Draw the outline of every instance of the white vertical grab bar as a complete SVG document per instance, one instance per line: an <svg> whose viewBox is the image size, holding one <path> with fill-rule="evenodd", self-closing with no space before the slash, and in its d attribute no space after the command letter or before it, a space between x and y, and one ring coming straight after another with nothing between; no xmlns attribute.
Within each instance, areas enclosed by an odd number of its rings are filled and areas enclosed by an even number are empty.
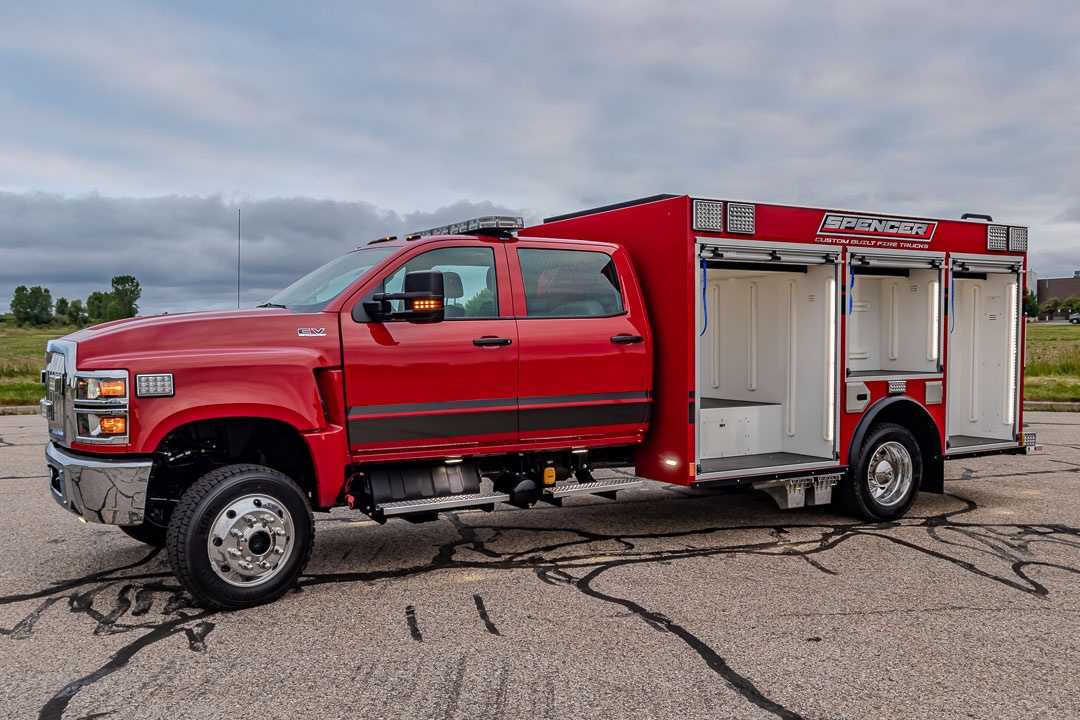
<svg viewBox="0 0 1080 720"><path fill-rule="evenodd" d="M757 327L758 312L757 301L757 283L752 281L749 285L749 309L748 366L747 388L752 391L757 389L757 338L758 334Z"/></svg>
<svg viewBox="0 0 1080 720"><path fill-rule="evenodd" d="M969 386L969 420L977 423L979 411L978 392L979 385L978 381L979 369L979 352L981 332L979 321L980 317L979 303L980 299L980 289L978 285L973 285L971 296L971 332Z"/></svg>
<svg viewBox="0 0 1080 720"><path fill-rule="evenodd" d="M720 384L720 345L723 335L720 328L719 301L719 285L714 285L709 288L708 301L708 315L714 320L713 339L711 343L712 371L711 384L713 388L718 388Z"/></svg>
<svg viewBox="0 0 1080 720"><path fill-rule="evenodd" d="M888 311L889 319L888 323L889 335L889 349L888 356L889 360L895 361L898 359L899 347L899 310L897 300L897 284L894 282L889 285L889 304Z"/></svg>
<svg viewBox="0 0 1080 720"><path fill-rule="evenodd" d="M1008 331L1009 335L1007 361L1007 377L1004 413L1004 425L1014 425L1016 404L1017 386L1018 346L1018 284L1014 282L1008 285L1007 300L1007 311L1009 315Z"/></svg>
<svg viewBox="0 0 1080 720"><path fill-rule="evenodd" d="M824 440L831 443L834 441L835 425L836 397L836 343L837 339L836 294L836 279L833 277L826 280L825 299L826 297L825 312L826 351L825 364L826 369L825 396Z"/></svg>
<svg viewBox="0 0 1080 720"><path fill-rule="evenodd" d="M787 323L788 327L787 360L786 416L786 435L795 436L795 417L797 372L796 299L796 281L790 280L788 284L788 302Z"/></svg>

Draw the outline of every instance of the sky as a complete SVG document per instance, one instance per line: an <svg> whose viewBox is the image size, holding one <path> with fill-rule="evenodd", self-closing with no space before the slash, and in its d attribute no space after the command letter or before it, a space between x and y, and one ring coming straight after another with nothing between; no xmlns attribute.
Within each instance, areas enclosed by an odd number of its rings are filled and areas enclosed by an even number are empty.
<svg viewBox="0 0 1080 720"><path fill-rule="evenodd" d="M635 0L516 2L512 0L259 2L18 2L0 1L0 312L6 311L16 285L41 285L70 300L109 288L113 275L133 274L142 285L141 314L237 307L237 215L240 219L240 305L257 305L314 267L368 240L486 214L513 213L531 221L588 207L662 193L936 217L978 212L1030 228L1029 265L1042 277L1070 276L1080 268L1080 7L1074 0L833 0L807 1Z"/></svg>

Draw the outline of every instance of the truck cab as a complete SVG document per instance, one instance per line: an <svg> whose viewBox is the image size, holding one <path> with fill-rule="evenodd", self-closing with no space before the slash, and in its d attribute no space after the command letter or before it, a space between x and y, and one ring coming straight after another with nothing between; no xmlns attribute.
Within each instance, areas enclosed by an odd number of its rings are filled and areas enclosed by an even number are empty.
<svg viewBox="0 0 1080 720"><path fill-rule="evenodd" d="M398 238L383 238L329 262L254 309L139 318L96 326L49 343L43 405L51 436L46 452L54 498L85 521L116 524L137 540L166 547L176 575L202 604L232 609L273 599L294 581L312 550L312 512L347 504L377 519L432 520L442 509L492 508L498 501L524 507L578 493L605 494L641 484L638 480L597 481L592 468L627 464L648 430L653 375L651 332L635 272L625 250L613 243L517 238L520 219L482 218L471 228L439 228Z"/></svg>

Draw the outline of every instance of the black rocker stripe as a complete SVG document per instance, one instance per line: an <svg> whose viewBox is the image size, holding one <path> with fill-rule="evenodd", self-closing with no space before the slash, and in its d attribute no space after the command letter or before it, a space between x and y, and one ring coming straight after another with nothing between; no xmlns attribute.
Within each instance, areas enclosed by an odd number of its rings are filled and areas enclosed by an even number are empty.
<svg viewBox="0 0 1080 720"><path fill-rule="evenodd" d="M586 403L607 402L619 400L648 400L651 395L647 392L626 392L584 394L561 396L546 396L473 400L358 406L350 407L348 413L350 418L360 418L376 415L391 415L395 414L451 412L456 410L512 408L516 405L564 405L576 403Z"/></svg>
<svg viewBox="0 0 1080 720"><path fill-rule="evenodd" d="M350 418L349 423L350 442L354 444L369 444L429 440L457 437L514 433L520 424L520 432L532 432L584 427L643 423L649 418L650 402L646 399L636 402L615 404L611 402L565 407L525 408L467 412L448 412L380 417Z"/></svg>

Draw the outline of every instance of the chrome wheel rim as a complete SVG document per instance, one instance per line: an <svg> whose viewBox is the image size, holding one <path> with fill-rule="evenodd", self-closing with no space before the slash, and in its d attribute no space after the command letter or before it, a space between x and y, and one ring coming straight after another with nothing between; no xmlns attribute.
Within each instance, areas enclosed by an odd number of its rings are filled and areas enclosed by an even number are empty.
<svg viewBox="0 0 1080 720"><path fill-rule="evenodd" d="M872 496L881 506L888 507L896 505L903 501L913 483L913 465L910 453L904 445L898 442L887 442L878 447L870 459L867 472L867 483Z"/></svg>
<svg viewBox="0 0 1080 720"><path fill-rule="evenodd" d="M221 580L238 587L248 587L263 584L275 577L292 554L295 538L293 519L288 511L279 501L268 495L255 494L244 496L231 502L220 511L211 525L207 541L207 552L212 569Z"/></svg>

